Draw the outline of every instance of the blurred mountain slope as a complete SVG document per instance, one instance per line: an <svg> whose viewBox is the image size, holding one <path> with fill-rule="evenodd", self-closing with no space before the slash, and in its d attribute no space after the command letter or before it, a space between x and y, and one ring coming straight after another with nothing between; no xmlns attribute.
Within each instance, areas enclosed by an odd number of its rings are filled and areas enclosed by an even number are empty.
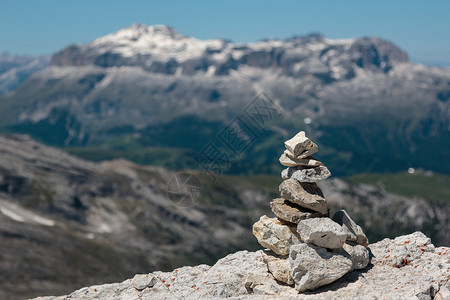
<svg viewBox="0 0 450 300"><path fill-rule="evenodd" d="M213 262L228 253L242 249L254 250L260 248L251 233L251 226L263 213L272 216L268 202L278 195L279 176L217 176L215 182L198 172L187 172L198 179L201 195L194 198L194 205L189 207L176 206L168 191L176 173L160 167L140 166L124 160L94 163L75 158L60 150L43 145L23 136L0 136L0 243L5 246L0 248L0 299L15 299L48 294L62 294L89 284L120 281L136 273L145 273L155 270L170 270L179 266ZM436 245L450 245L449 225L450 205L449 200L438 203L415 197L398 196L373 185L352 185L338 179L325 181L322 186L332 212L345 208L363 228L372 242L384 238L421 230L431 237ZM435 174L438 185L441 176Z"/></svg>
<svg viewBox="0 0 450 300"><path fill-rule="evenodd" d="M43 69L49 66L50 62L50 56L19 56L13 55L6 53L2 53L0 56L0 94L12 91L18 87L25 80L34 73Z"/></svg>

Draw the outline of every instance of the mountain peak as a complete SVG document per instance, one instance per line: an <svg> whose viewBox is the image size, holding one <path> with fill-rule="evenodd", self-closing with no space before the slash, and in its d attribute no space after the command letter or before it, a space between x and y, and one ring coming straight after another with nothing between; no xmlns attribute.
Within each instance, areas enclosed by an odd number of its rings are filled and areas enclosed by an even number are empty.
<svg viewBox="0 0 450 300"><path fill-rule="evenodd" d="M137 33L143 35L159 35L169 37L175 39L185 37L182 35L173 28L169 26L160 24L154 25L148 25L140 23L135 23L118 31L117 33L122 32L132 32Z"/></svg>
<svg viewBox="0 0 450 300"><path fill-rule="evenodd" d="M169 26L165 25L154 25L150 26L145 24L140 23L136 23L129 26L107 35L99 38L93 41L92 44L96 45L109 44L120 44L142 42L147 42L153 40L169 39L170 40L180 40L186 37L182 35L174 29Z"/></svg>

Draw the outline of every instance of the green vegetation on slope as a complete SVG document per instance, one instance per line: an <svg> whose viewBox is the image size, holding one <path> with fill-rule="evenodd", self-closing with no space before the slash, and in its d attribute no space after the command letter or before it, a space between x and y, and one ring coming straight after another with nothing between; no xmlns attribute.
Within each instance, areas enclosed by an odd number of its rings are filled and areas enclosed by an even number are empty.
<svg viewBox="0 0 450 300"><path fill-rule="evenodd" d="M450 176L436 173L417 171L411 174L406 172L391 174L360 174L344 178L344 180L354 184L366 184L375 185L384 189L389 192L410 197L420 197L430 201L443 203L444 202L450 202Z"/></svg>
<svg viewBox="0 0 450 300"><path fill-rule="evenodd" d="M62 149L71 154L84 159L99 162L97 161L111 160L121 158L132 161L138 164L144 165L163 166L173 170L187 169L191 169L195 167L192 158L194 151L188 149L159 147L131 147L128 149L118 149L101 146L80 146L74 147L65 147Z"/></svg>

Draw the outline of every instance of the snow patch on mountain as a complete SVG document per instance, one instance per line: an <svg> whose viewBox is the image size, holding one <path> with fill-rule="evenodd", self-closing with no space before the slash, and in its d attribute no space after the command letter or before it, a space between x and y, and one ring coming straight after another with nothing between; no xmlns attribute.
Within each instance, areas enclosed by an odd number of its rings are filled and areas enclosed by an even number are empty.
<svg viewBox="0 0 450 300"><path fill-rule="evenodd" d="M47 226L55 226L55 221L48 218L42 217L33 212L30 211L18 205L0 199L0 213L9 218L17 222L35 224Z"/></svg>
<svg viewBox="0 0 450 300"><path fill-rule="evenodd" d="M218 39L214 40L205 40L205 41L182 35L170 27L165 25L159 25L149 26L141 24L134 24L115 32L95 40L88 46L95 47L101 53L111 52L119 54L125 57L132 57L136 55L151 55L156 57L162 61L168 61L176 55L176 60L180 62L199 57L203 55L206 50L215 50L223 48L226 42Z"/></svg>

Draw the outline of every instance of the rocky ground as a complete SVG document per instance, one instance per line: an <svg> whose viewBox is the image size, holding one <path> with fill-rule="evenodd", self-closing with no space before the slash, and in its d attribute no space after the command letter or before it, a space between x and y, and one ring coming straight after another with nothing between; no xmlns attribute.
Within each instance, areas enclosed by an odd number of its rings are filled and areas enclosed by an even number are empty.
<svg viewBox="0 0 450 300"><path fill-rule="evenodd" d="M338 281L311 292L298 293L294 288L277 282L268 271L263 259L263 251L250 252L242 251L224 257L212 266L203 265L179 268L171 272L156 272L138 275L131 279L118 283L85 287L66 296L54 297L39 297L34 299L58 300L69 299L213 299L221 298L240 299L440 299L450 299L450 247L435 247L422 232L415 233L391 239L386 239L368 246L371 252L371 263L364 269L350 272Z"/></svg>

